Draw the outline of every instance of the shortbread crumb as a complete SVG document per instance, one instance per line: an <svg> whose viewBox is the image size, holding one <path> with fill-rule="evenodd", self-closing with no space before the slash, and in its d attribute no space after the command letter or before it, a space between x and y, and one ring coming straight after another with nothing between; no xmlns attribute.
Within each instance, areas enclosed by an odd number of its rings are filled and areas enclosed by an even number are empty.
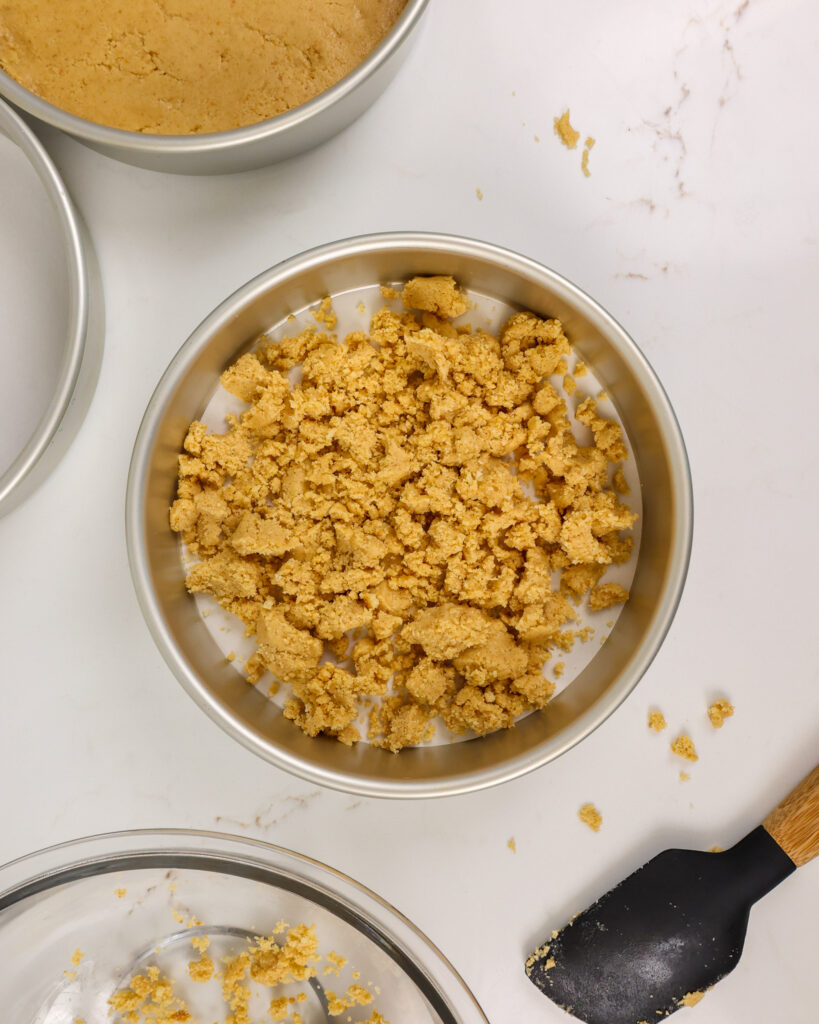
<svg viewBox="0 0 819 1024"><path fill-rule="evenodd" d="M690 736L683 734L673 741L670 746L673 753L689 761L694 762L698 760L698 756L695 749L694 744Z"/></svg>
<svg viewBox="0 0 819 1024"><path fill-rule="evenodd" d="M718 700L709 706L708 711L708 716L714 728L718 729L722 727L725 719L734 715L735 710L733 705L728 700Z"/></svg>
<svg viewBox="0 0 819 1024"><path fill-rule="evenodd" d="M578 813L579 819L595 832L599 831L602 824L602 817L593 803L587 803L581 807Z"/></svg>

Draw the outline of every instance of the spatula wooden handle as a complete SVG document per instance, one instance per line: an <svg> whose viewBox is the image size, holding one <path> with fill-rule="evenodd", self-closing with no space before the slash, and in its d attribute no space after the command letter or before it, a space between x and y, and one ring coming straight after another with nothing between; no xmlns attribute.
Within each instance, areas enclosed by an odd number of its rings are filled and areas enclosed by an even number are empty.
<svg viewBox="0 0 819 1024"><path fill-rule="evenodd" d="M798 867L807 863L819 854L819 764L813 770L764 820L763 827Z"/></svg>

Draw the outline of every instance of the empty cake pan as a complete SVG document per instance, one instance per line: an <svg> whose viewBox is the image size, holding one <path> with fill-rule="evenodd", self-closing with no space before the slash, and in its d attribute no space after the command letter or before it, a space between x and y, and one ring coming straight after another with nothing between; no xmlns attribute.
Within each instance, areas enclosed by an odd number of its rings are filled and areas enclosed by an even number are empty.
<svg viewBox="0 0 819 1024"><path fill-rule="evenodd" d="M31 494L60 460L76 434L93 395L102 355L104 317L102 291L91 243L56 168L34 133L9 106L0 100L0 296L4 313L3 350L3 375L0 393L0 516L10 511Z"/></svg>

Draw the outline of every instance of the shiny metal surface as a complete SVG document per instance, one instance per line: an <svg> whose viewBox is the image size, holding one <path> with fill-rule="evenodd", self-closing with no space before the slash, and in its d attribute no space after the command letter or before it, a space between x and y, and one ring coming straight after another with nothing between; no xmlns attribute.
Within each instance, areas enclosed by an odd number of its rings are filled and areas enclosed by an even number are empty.
<svg viewBox="0 0 819 1024"><path fill-rule="evenodd" d="M314 924L324 950L342 950L369 983L380 984L376 1002L397 1022L401 1009L413 1024L489 1024L458 972L421 931L381 897L335 869L295 852L263 842L211 832L187 830L141 830L101 835L53 846L0 866L0 952L3 956L0 989L5 1020L64 1024L78 1019L108 1019L107 997L147 962L158 962L178 981L191 957L191 936L209 935L216 946L227 935L239 938L241 943L280 920ZM84 952L81 969L66 973L66 945ZM317 1021L316 1007L307 1005L306 1019ZM182 961L174 959L174 946L184 945ZM183 925L178 907L194 919ZM321 977L310 984L321 991Z"/></svg>
<svg viewBox="0 0 819 1024"><path fill-rule="evenodd" d="M388 35L357 68L335 85L303 105L263 122L234 130L198 135L156 135L123 130L91 122L68 112L40 98L0 70L0 95L29 114L71 135L86 145L115 159L149 169L184 174L220 174L252 169L280 161L311 149L330 138L357 119L381 95L407 55L409 42L430 0L408 0L407 6Z"/></svg>
<svg viewBox="0 0 819 1024"><path fill-rule="evenodd" d="M18 146L28 159L43 185L56 214L63 245L69 292L69 307L62 363L53 397L34 433L11 465L0 477L0 516L8 513L33 492L57 464L69 446L82 422L94 391L102 356L104 325L104 309L101 283L92 245L54 164L33 132L13 110L0 100L0 132Z"/></svg>
<svg viewBox="0 0 819 1024"><path fill-rule="evenodd" d="M656 654L676 611L687 569L692 535L692 491L686 452L676 419L659 381L635 343L613 318L576 286L532 260L489 244L450 236L420 233L371 235L317 248L266 271L221 304L195 331L175 356L152 396L137 437L130 470L126 503L127 544L133 580L146 622L169 667L196 702L229 734L270 762L311 782L367 796L418 797L450 795L479 789L518 777L559 756L599 726L634 688ZM310 739L283 718L278 708L245 682L216 647L186 590L177 537L168 528L168 508L175 494L178 455L189 423L200 415L215 386L218 374L264 330L310 302L357 287L419 274L454 274L464 286L538 313L561 317L575 348L609 390L630 438L641 479L643 507L642 541L630 597L608 639L582 673L542 711L529 716L513 729L466 742L403 751L397 756L361 743L351 749L329 739Z"/></svg>

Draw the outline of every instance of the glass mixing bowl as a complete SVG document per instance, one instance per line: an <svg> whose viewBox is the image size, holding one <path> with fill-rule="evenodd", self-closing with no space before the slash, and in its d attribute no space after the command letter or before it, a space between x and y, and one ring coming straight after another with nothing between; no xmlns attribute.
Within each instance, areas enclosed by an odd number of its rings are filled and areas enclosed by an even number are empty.
<svg viewBox="0 0 819 1024"><path fill-rule="evenodd" d="M280 921L315 926L324 960L310 981L270 989L254 983L249 985L251 1021L270 1021L270 997L292 997L303 1024L368 1021L375 1007L390 1024L487 1024L487 1019L455 970L423 934L390 905L346 876L304 856L260 842L211 833L178 830L115 833L58 845L0 867L0 1005L9 1024L98 1024L120 1020L110 1009L110 997L128 987L131 978L154 967L172 982L198 1024L224 1021L228 1015L218 979L204 984L191 980L186 969L208 936L208 954L219 969L222 958L236 956L258 937L272 935ZM327 1000L357 983L373 994L373 1002L330 1017ZM348 961L337 973L327 953L339 954Z"/></svg>

